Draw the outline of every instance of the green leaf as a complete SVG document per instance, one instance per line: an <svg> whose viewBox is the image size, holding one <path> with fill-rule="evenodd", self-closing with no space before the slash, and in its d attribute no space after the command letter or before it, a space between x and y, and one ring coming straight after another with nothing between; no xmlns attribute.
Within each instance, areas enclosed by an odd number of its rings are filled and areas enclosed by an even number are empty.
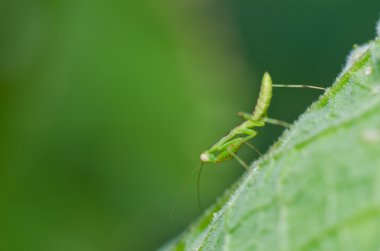
<svg viewBox="0 0 380 251"><path fill-rule="evenodd" d="M165 246L162 250L314 250L379 250L380 246L380 59L380 39L376 40L357 48L351 53L346 66L335 82L316 103L314 103L262 158L253 163L251 171L247 173L223 197L183 234Z"/></svg>

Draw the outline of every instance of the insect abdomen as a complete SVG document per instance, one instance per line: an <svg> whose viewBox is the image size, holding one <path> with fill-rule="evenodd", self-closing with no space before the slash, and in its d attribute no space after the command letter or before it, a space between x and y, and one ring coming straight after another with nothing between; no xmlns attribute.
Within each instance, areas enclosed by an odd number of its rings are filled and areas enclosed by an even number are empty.
<svg viewBox="0 0 380 251"><path fill-rule="evenodd" d="M266 117L267 112L272 96L272 80L269 74L270 73L265 72L263 76L259 97L253 113L253 119L256 120L260 120Z"/></svg>

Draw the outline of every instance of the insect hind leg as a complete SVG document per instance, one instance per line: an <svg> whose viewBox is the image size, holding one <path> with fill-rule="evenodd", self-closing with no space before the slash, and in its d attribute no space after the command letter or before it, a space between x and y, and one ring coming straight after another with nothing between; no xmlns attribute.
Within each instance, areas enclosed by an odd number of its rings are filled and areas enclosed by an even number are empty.
<svg viewBox="0 0 380 251"><path fill-rule="evenodd" d="M267 123L275 125L282 126L286 128L290 128L291 126L292 125L284 121L279 120L270 118L266 118L263 120Z"/></svg>
<svg viewBox="0 0 380 251"><path fill-rule="evenodd" d="M280 84L273 84L272 87L289 88L302 88L315 89L324 91L327 89L319 86L305 85L296 85Z"/></svg>
<svg viewBox="0 0 380 251"><path fill-rule="evenodd" d="M230 151L229 153L233 156L233 158L237 160L248 172L249 170L249 165L242 159L236 154L234 152Z"/></svg>
<svg viewBox="0 0 380 251"><path fill-rule="evenodd" d="M247 142L244 142L244 144L245 144L251 148L260 156L262 155L261 151L259 151L256 147L251 144Z"/></svg>

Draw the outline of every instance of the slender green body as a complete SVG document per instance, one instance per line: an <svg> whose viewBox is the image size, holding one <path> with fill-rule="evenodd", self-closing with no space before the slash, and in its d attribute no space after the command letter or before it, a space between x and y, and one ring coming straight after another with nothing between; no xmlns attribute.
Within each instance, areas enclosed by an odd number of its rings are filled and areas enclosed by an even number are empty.
<svg viewBox="0 0 380 251"><path fill-rule="evenodd" d="M263 120L267 115L267 111L269 107L272 97L272 80L268 72L264 73L261 85L261 87L259 95L251 120L256 121Z"/></svg>
<svg viewBox="0 0 380 251"><path fill-rule="evenodd" d="M232 159L241 146L243 144L257 135L257 132L252 128L263 126L265 125L265 120L272 96L272 81L270 75L266 72L263 76L260 92L257 103L254 110L252 114L244 113L238 113L246 120L240 125L231 130L230 132L207 150L203 152L200 156L202 162L218 163L222 161Z"/></svg>
<svg viewBox="0 0 380 251"><path fill-rule="evenodd" d="M260 127L265 125L265 123L270 123L286 127L291 126L287 123L279 120L267 118L267 113L272 97L272 87L308 88L312 89L325 90L325 88L316 86L304 85L287 85L279 84L273 85L270 75L266 72L263 76L259 96L256 105L252 114L240 112L239 115L245 119L243 123L233 129L225 136L207 150L200 155L200 158L203 163L217 163L234 158L235 158L247 168L247 165L235 154L243 144L257 135L257 132L253 129L256 127Z"/></svg>
<svg viewBox="0 0 380 251"><path fill-rule="evenodd" d="M272 97L272 87L285 87L306 88L324 90L324 88L315 86L303 85L285 85L281 84L273 85L270 75L266 72L263 76L259 96L255 107L253 113L245 113L241 112L237 114L246 120L241 124L233 129L216 143L200 155L201 163L198 176L198 184L197 189L199 204L200 205L199 187L200 177L202 169L204 163L217 163L234 158L242 164L247 170L249 169L248 165L235 154L245 142L249 146L250 146L258 152L258 150L246 142L255 137L258 133L253 129L256 127L261 127L265 125L265 123L270 123L286 127L291 126L287 123L279 120L268 118L267 113Z"/></svg>

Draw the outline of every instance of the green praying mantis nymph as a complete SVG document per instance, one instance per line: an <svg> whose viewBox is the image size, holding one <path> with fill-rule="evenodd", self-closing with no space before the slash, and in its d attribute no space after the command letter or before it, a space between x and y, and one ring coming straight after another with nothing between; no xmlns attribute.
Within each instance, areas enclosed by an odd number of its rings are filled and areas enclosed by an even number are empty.
<svg viewBox="0 0 380 251"><path fill-rule="evenodd" d="M325 88L307 85L292 85L272 84L272 79L267 71L263 76L261 87L257 103L252 114L240 112L237 114L242 117L245 121L241 124L233 129L226 135L208 149L203 152L200 156L201 164L193 172L190 176L191 177L199 167L197 183L197 195L199 207L202 209L200 197L200 178L203 166L206 163L219 163L234 158L248 170L248 165L236 155L237 152L244 143L258 152L259 152L256 148L248 143L249 140L255 137L258 133L253 129L256 127L261 127L268 123L274 124L286 127L291 126L287 123L279 120L268 118L267 113L272 97L272 87L312 88L311 89L325 90ZM176 202L171 211L170 216L171 217L174 211L176 204Z"/></svg>
<svg viewBox="0 0 380 251"><path fill-rule="evenodd" d="M284 87L307 88L325 90L324 88L315 86L303 85L276 85L272 84L272 79L267 71L263 76L259 96L256 105L252 114L240 112L238 115L242 117L245 121L241 124L233 129L226 135L208 149L203 152L200 157L202 163L217 163L235 158L245 167L248 168L246 164L236 155L236 153L244 143L252 147L253 147L246 142L255 137L258 133L253 129L256 127L261 127L268 123L289 127L289 124L285 122L268 118L267 113L272 97L272 87Z"/></svg>

